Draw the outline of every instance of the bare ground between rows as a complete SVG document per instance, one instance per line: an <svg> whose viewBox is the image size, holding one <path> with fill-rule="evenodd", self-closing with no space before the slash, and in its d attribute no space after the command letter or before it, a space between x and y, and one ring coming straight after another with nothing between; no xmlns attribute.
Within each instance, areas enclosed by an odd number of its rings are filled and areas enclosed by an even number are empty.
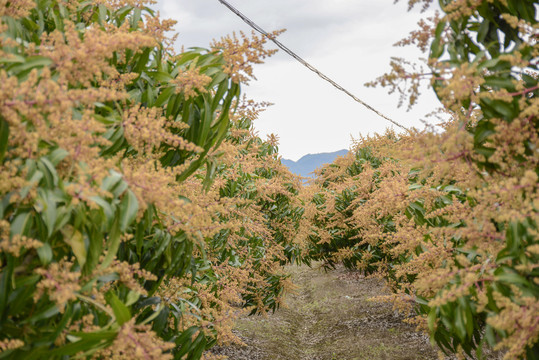
<svg viewBox="0 0 539 360"><path fill-rule="evenodd" d="M385 359L389 360L438 359L437 350L430 345L427 337L416 332L413 326L402 323L403 317L391 309L391 305L368 301L369 298L385 294L387 290L379 280L365 278L357 273L347 271L343 269L327 272L315 268L289 267L294 283L299 287L297 292L286 297L287 307L279 309L276 313L266 316L245 317L239 320L235 332L245 342L246 347L234 346L214 348L213 353L227 356L232 360L370 360Z"/></svg>

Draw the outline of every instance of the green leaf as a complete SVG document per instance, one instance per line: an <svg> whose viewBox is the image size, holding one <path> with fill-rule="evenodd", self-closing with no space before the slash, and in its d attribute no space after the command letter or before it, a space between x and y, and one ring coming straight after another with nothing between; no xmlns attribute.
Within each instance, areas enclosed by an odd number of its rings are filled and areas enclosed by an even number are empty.
<svg viewBox="0 0 539 360"><path fill-rule="evenodd" d="M53 64L53 61L49 58L41 56L35 56L31 57L28 57L24 63L17 65L14 66L9 69L12 73L18 74L24 71L34 68L39 67L48 66Z"/></svg>
<svg viewBox="0 0 539 360"><path fill-rule="evenodd" d="M18 235L28 235L29 229L31 228L32 220L32 214L29 212L23 212L19 214L18 214L13 221L10 228L11 236Z"/></svg>
<svg viewBox="0 0 539 360"><path fill-rule="evenodd" d="M156 71L149 71L147 72L150 77L157 81L163 82L167 82L173 79L173 78L168 72Z"/></svg>
<svg viewBox="0 0 539 360"><path fill-rule="evenodd" d="M497 113L501 114L506 120L513 120L514 114L514 109L512 105L506 102L498 100L494 100L491 105Z"/></svg>
<svg viewBox="0 0 539 360"><path fill-rule="evenodd" d="M34 323L35 323L42 320L52 318L50 317L56 316L59 312L59 310L55 303L48 305L48 307L29 318L22 321L21 324Z"/></svg>
<svg viewBox="0 0 539 360"><path fill-rule="evenodd" d="M29 179L29 183L34 184L39 184L43 177L43 173L40 171L33 168L31 170L29 166L29 174L31 174L31 176ZM21 198L25 198L33 187L32 184L21 189L20 194ZM35 166L35 161L34 164Z"/></svg>
<svg viewBox="0 0 539 360"><path fill-rule="evenodd" d="M26 60L25 59L23 56L12 54L11 53L9 57L4 57L0 58L0 64L7 64L22 63Z"/></svg>
<svg viewBox="0 0 539 360"><path fill-rule="evenodd" d="M37 249L37 252L42 265L47 265L52 261L53 255L52 249L50 245L47 243L43 243L43 245Z"/></svg>
<svg viewBox="0 0 539 360"><path fill-rule="evenodd" d="M201 123L201 128L199 132L198 144L204 147L205 149L210 147L214 144L210 144L207 148L208 138L210 135L210 131L213 120L213 113L211 109L211 105L206 96L203 97L204 101L204 111L200 113L203 117Z"/></svg>
<svg viewBox="0 0 539 360"><path fill-rule="evenodd" d="M2 118L0 118L0 163L2 163L7 150L8 145L9 131L9 124Z"/></svg>
<svg viewBox="0 0 539 360"><path fill-rule="evenodd" d="M127 296L126 302L125 306L130 306L136 303L140 297L141 296L138 292L134 291L130 291Z"/></svg>
<svg viewBox="0 0 539 360"><path fill-rule="evenodd" d="M474 329L474 323L472 311L470 307L469 307L463 311L465 311L465 320L466 330L469 337L470 337L473 335Z"/></svg>
<svg viewBox="0 0 539 360"><path fill-rule="evenodd" d="M479 43L483 43L487 34L488 34L490 22L486 19L483 19L477 33L477 40Z"/></svg>
<svg viewBox="0 0 539 360"><path fill-rule="evenodd" d="M6 256L7 260L7 264L4 265L0 274L0 316L6 317L7 313L9 309L8 303L8 299L11 291L12 285L14 266L13 256Z"/></svg>
<svg viewBox="0 0 539 360"><path fill-rule="evenodd" d="M456 186L452 185L448 185L443 188L443 190L449 193L462 194L462 190L460 189Z"/></svg>
<svg viewBox="0 0 539 360"><path fill-rule="evenodd" d="M491 76L489 77L485 77L485 85L486 85L496 90L503 89L505 89L509 91L513 91L515 90L515 86L512 78L508 77Z"/></svg>
<svg viewBox="0 0 539 360"><path fill-rule="evenodd" d="M138 73L140 73L146 66L150 57L151 48L148 48L144 50L142 54L137 57L137 62L133 70L133 72Z"/></svg>
<svg viewBox="0 0 539 360"><path fill-rule="evenodd" d="M86 262L87 251L85 245L83 236L80 231L76 230L71 226L66 226L62 231L64 236L63 240L70 246L72 250L75 255L80 266L82 268Z"/></svg>
<svg viewBox="0 0 539 360"><path fill-rule="evenodd" d="M98 231L94 228L89 231L88 235L89 245L88 243L87 257L85 267L83 270L83 275L87 275L92 273L95 269L96 264L97 265L102 254L103 242L103 235L102 231Z"/></svg>
<svg viewBox="0 0 539 360"><path fill-rule="evenodd" d="M121 300L117 296L113 291L107 293L106 298L108 304L112 307L116 320L120 326L127 322L131 319L131 314L127 306L123 304Z"/></svg>
<svg viewBox="0 0 539 360"><path fill-rule="evenodd" d="M180 348L177 354L176 353L177 358L180 358L184 355L188 353L191 347L191 339L200 329L194 325L186 330L177 338L175 340L176 345L180 346Z"/></svg>
<svg viewBox="0 0 539 360"><path fill-rule="evenodd" d="M61 206L56 208L56 220L54 226L55 229L59 229L64 227L70 220L71 218L71 214L72 206Z"/></svg>
<svg viewBox="0 0 539 360"><path fill-rule="evenodd" d="M445 46L442 42L442 33L446 25L446 22L442 21L440 21L437 26L435 32L435 36L430 49L430 57L433 58L438 58L443 54Z"/></svg>
<svg viewBox="0 0 539 360"><path fill-rule="evenodd" d="M459 306L455 311L455 317L454 322L458 337L462 340L466 340L466 328L464 322L465 317L463 314L463 309Z"/></svg>
<svg viewBox="0 0 539 360"><path fill-rule="evenodd" d="M487 324L485 330L485 337L487 340L488 344L492 347L494 347L496 344L496 336L494 330L491 326Z"/></svg>
<svg viewBox="0 0 539 360"><path fill-rule="evenodd" d="M174 87L168 87L163 90L157 98L154 104L154 107L160 107L164 105L169 99L172 95L174 93L175 89Z"/></svg>
<svg viewBox="0 0 539 360"><path fill-rule="evenodd" d="M55 187L58 185L58 176L54 165L45 157L43 157L37 162L38 167L44 175L46 179L47 183L47 184L50 188Z"/></svg>
<svg viewBox="0 0 539 360"><path fill-rule="evenodd" d="M107 15L107 9L105 5L104 4L100 4L99 3L98 8L99 23L103 25L106 21Z"/></svg>
<svg viewBox="0 0 539 360"><path fill-rule="evenodd" d="M107 331L101 331L89 333L81 332L69 333L73 336L84 340L110 340L114 339L117 335L117 331L109 330Z"/></svg>
<svg viewBox="0 0 539 360"><path fill-rule="evenodd" d="M107 245L107 253L100 267L102 269L106 269L110 265L112 261L116 256L120 245L120 241L121 233L119 229L118 221L116 220L113 225L111 230L108 236Z"/></svg>
<svg viewBox="0 0 539 360"><path fill-rule="evenodd" d="M135 218L139 207L137 198L131 190L127 190L122 199L120 206L120 231L124 232Z"/></svg>
<svg viewBox="0 0 539 360"><path fill-rule="evenodd" d="M483 146L479 146L475 148L475 152L482 155L486 158L488 159L489 158L495 153L496 149L492 148L488 148Z"/></svg>
<svg viewBox="0 0 539 360"><path fill-rule="evenodd" d="M428 317L428 323L429 331L432 333L434 333L436 325L437 314L437 310L436 307L432 307L429 312Z"/></svg>
<svg viewBox="0 0 539 360"><path fill-rule="evenodd" d="M111 171L109 176L106 177L103 181L101 185L101 189L115 193L114 192L115 188L119 185L118 184L122 182L122 176L121 174L114 171ZM118 194L119 195L114 195L116 196L120 195Z"/></svg>
<svg viewBox="0 0 539 360"><path fill-rule="evenodd" d="M424 214L425 211L423 207L420 203L416 202L413 202L409 204L409 207L421 213L422 214Z"/></svg>
<svg viewBox="0 0 539 360"><path fill-rule="evenodd" d="M38 359L49 358L53 355L62 355L66 356L73 355L86 351L98 348L107 344L103 344L103 338L99 339L82 339L78 341L65 345L59 348L51 349L53 350L48 349L41 354L34 358Z"/></svg>
<svg viewBox="0 0 539 360"><path fill-rule="evenodd" d="M110 203L101 197L99 196L92 196L94 197L90 197L90 199L102 208L105 216L109 225L111 224L114 219L115 213Z"/></svg>
<svg viewBox="0 0 539 360"><path fill-rule="evenodd" d="M203 332L200 332L200 333L193 343L192 346L192 352L188 358L189 360L193 360L198 359L202 356L203 351L205 350L207 341L205 336Z"/></svg>
<svg viewBox="0 0 539 360"><path fill-rule="evenodd" d="M157 333L155 334L161 335L162 333L165 329L168 323L169 313L170 315L170 309L168 306L164 306L159 312L158 316L156 316L152 323L153 323L152 329Z"/></svg>
<svg viewBox="0 0 539 360"><path fill-rule="evenodd" d="M51 164L55 167L67 156L70 154L65 150L61 148L57 148L48 154L47 156Z"/></svg>
<svg viewBox="0 0 539 360"><path fill-rule="evenodd" d="M502 282L504 282L510 285L522 285L526 287L530 287L530 282L524 277L513 271L514 270L505 269L505 271L500 274L495 276L496 280Z"/></svg>
<svg viewBox="0 0 539 360"><path fill-rule="evenodd" d="M136 29L138 26L141 19L141 13L142 15L141 9L135 7L132 18L130 19L131 25L132 28Z"/></svg>

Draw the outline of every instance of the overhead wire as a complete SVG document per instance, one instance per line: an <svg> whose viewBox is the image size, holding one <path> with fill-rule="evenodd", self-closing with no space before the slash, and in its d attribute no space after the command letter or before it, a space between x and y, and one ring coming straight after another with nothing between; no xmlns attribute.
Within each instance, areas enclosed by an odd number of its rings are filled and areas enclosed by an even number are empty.
<svg viewBox="0 0 539 360"><path fill-rule="evenodd" d="M282 50L323 79L331 84L336 88L346 94L354 100L384 119L405 130L409 131L409 129L392 119L382 113L356 96L352 93L320 71L279 41L274 36L270 34L225 0L217 0L223 5L243 20L248 25L256 31L261 34L274 43Z"/></svg>

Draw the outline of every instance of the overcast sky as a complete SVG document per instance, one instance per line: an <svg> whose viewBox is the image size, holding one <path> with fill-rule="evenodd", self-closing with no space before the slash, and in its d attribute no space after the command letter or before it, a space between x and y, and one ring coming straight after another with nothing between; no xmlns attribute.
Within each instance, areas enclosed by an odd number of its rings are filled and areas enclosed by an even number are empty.
<svg viewBox="0 0 539 360"><path fill-rule="evenodd" d="M389 96L386 89L365 88L364 83L374 79L388 70L390 57L395 56L413 60L422 54L412 48L393 47L392 45L416 28L417 21L428 14L419 14L419 9L408 13L406 2L395 4L390 0L227 0L267 31L285 28L286 32L280 36L279 40L313 65L363 100L403 125L421 127L426 115L440 105L430 89L424 89L419 106L407 113L406 107L397 108L398 95ZM255 74L258 80L243 88L244 93L254 100L274 103L254 125L261 135L276 133L280 139L279 149L284 158L295 160L308 153L330 152L349 147L351 137L382 131L391 124L363 107L304 67L286 54L281 51L261 65L255 66ZM207 47L211 40L236 31L250 32L250 28L234 14L216 0L157 0L162 17L177 19L178 47Z"/></svg>

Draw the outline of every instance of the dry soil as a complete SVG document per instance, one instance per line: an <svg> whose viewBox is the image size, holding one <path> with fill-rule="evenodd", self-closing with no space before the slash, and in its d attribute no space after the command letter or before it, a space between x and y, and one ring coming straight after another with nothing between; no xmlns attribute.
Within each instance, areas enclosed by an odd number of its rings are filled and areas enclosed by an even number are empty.
<svg viewBox="0 0 539 360"><path fill-rule="evenodd" d="M253 316L240 319L235 332L247 346L217 347L212 351L216 354L228 355L231 360L415 360L431 360L438 359L437 350L430 345L427 337L416 332L413 326L405 324L401 315L392 310L391 305L368 301L371 297L384 294L387 290L379 280L366 278L355 272L350 272L342 269L326 272L320 269L303 266L289 268L293 280L298 287L297 292L287 296L286 301L287 306L267 316Z"/></svg>

